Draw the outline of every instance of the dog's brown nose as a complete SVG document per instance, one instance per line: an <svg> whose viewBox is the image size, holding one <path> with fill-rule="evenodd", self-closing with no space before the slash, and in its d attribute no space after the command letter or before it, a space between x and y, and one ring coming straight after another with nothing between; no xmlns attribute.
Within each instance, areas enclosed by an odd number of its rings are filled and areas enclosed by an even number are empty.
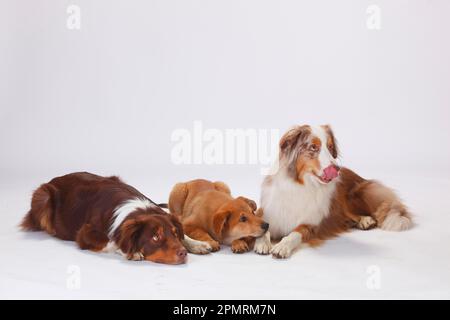
<svg viewBox="0 0 450 320"><path fill-rule="evenodd" d="M179 258L185 258L187 255L187 250L184 248L180 248L182 249L178 249L176 253Z"/></svg>
<svg viewBox="0 0 450 320"><path fill-rule="evenodd" d="M269 224L265 222L261 224L261 228L266 231L268 230L269 226Z"/></svg>

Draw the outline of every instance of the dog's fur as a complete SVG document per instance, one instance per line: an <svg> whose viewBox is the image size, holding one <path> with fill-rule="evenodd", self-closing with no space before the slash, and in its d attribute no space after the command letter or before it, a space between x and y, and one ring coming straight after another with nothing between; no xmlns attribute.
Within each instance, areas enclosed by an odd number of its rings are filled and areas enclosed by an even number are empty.
<svg viewBox="0 0 450 320"><path fill-rule="evenodd" d="M256 241L255 252L262 254L272 253L276 258L288 258L302 242L314 246L353 227L365 230L377 227L387 230L398 231L409 229L412 225L411 217L406 207L392 190L376 181L364 179L348 169L337 167L338 149L333 132L329 126L313 127L306 125L293 127L280 140L279 170L274 175L266 177L262 185L261 204L264 219L270 223L270 232ZM338 172L337 176L327 177L327 171ZM282 240L272 247L270 238Z"/></svg>
<svg viewBox="0 0 450 320"><path fill-rule="evenodd" d="M212 182L205 180L199 179L183 183L179 183L175 185L171 192L169 199L169 209L172 214L179 216L185 231L188 236L194 239L208 242L211 246L213 251L220 250L220 244L231 245L233 252L238 253L246 252L251 249L254 243L254 238L263 235L268 228L268 224L263 221L260 217L255 215L256 206L255 202L244 197L233 198L227 185L222 182Z"/></svg>
<svg viewBox="0 0 450 320"><path fill-rule="evenodd" d="M85 173L74 173L55 178L49 182L42 185L33 193L30 210L22 221L21 226L24 230L35 231L42 230L53 236L65 240L76 241L80 248L95 251L115 251L122 254L131 260L147 260L155 262L171 264L186 263L187 253L183 244L190 250L196 253L207 253L211 249L208 244L195 241L184 236L182 225L175 216L166 213L157 205L134 188L124 183L117 177L103 177L84 172Z"/></svg>

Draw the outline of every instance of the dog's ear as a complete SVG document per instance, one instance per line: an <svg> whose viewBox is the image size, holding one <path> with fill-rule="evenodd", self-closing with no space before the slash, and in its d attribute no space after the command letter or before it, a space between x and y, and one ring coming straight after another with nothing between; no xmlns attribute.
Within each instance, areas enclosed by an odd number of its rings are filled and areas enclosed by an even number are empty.
<svg viewBox="0 0 450 320"><path fill-rule="evenodd" d="M255 214L257 216L262 218L264 213L262 208L261 208L257 209L257 210Z"/></svg>
<svg viewBox="0 0 450 320"><path fill-rule="evenodd" d="M231 216L231 212L226 210L220 211L220 210L214 215L213 220L213 229L216 235L222 237L222 234L226 225L227 225L228 221Z"/></svg>
<svg viewBox="0 0 450 320"><path fill-rule="evenodd" d="M324 125L323 127L325 130L327 134L327 147L329 150L331 154L335 159L339 156L339 152L336 139L334 135L333 131L329 125Z"/></svg>
<svg viewBox="0 0 450 320"><path fill-rule="evenodd" d="M176 229L177 235L177 237L181 240L185 239L184 238L184 232L183 227L177 216L176 216L172 214L168 214L172 223Z"/></svg>
<svg viewBox="0 0 450 320"><path fill-rule="evenodd" d="M118 243L119 248L126 254L128 259L130 259L136 253L143 249L139 247L139 241L145 226L148 220L140 217L133 219L128 219L124 221L120 228L120 231Z"/></svg>
<svg viewBox="0 0 450 320"><path fill-rule="evenodd" d="M257 206L256 202L252 200L245 197L243 197L241 196L236 199L241 200L245 202L249 205L253 212L255 212L257 210Z"/></svg>
<svg viewBox="0 0 450 320"><path fill-rule="evenodd" d="M296 146L299 140L304 141L306 141L307 136L310 134L311 130L309 126L305 125L301 126L296 126L285 133L280 140L279 146L281 152L289 152L292 148Z"/></svg>

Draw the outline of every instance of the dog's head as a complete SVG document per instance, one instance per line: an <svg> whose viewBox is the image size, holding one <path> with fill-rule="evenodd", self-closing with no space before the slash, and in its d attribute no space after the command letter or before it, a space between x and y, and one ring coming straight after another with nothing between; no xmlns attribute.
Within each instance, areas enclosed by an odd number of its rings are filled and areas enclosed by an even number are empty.
<svg viewBox="0 0 450 320"><path fill-rule="evenodd" d="M303 185L306 178L321 184L327 184L335 180L339 175L339 166L337 165L338 151L337 144L333 132L329 126L312 127L308 125L294 127L284 134L280 141L280 165L285 166L290 176Z"/></svg>
<svg viewBox="0 0 450 320"><path fill-rule="evenodd" d="M154 214L146 212L142 209L132 214L124 221L120 227L120 232L118 244L121 250L126 253L129 259L136 254L142 255L145 260L161 263L170 264L181 264L186 262L187 258L187 252L182 243L184 236L182 225L174 215L162 213Z"/></svg>
<svg viewBox="0 0 450 320"><path fill-rule="evenodd" d="M260 237L268 230L269 224L267 223L260 217L255 214L257 207L255 201L242 197L238 197L227 202L221 206L215 214L213 220L213 228L216 235L226 242L230 243L235 240L246 237Z"/></svg>

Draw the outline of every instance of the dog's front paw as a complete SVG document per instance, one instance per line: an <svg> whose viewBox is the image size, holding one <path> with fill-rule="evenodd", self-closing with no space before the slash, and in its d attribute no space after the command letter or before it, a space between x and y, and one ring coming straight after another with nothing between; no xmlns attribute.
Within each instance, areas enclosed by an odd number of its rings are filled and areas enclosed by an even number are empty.
<svg viewBox="0 0 450 320"><path fill-rule="evenodd" d="M208 254L213 250L210 244L206 242L201 242L199 243L194 245L189 249L191 249L190 252L194 254L202 254L200 255Z"/></svg>
<svg viewBox="0 0 450 320"><path fill-rule="evenodd" d="M272 248L272 246L270 238L270 233L268 232L261 237L256 239L254 247L254 251L258 254L265 255L269 254Z"/></svg>
<svg viewBox="0 0 450 320"><path fill-rule="evenodd" d="M208 242L195 240L196 239L192 239L186 235L184 237L183 244L188 251L189 252L195 254L199 254L201 255L210 253L212 251L212 247L211 246Z"/></svg>
<svg viewBox="0 0 450 320"><path fill-rule="evenodd" d="M137 252L133 254L130 254L127 258L129 259L127 260L138 261L144 260L144 256L141 252Z"/></svg>
<svg viewBox="0 0 450 320"><path fill-rule="evenodd" d="M271 252L274 258L281 259L289 258L292 254L295 249L300 245L301 241L301 236L300 234L296 232L292 232L292 233L285 237L278 243L274 246L270 252Z"/></svg>
<svg viewBox="0 0 450 320"><path fill-rule="evenodd" d="M232 242L232 244L231 249L233 253L241 253L248 252L249 250L249 246L246 241L242 240L236 240Z"/></svg>
<svg viewBox="0 0 450 320"><path fill-rule="evenodd" d="M211 252L215 252L220 250L220 243L216 241L212 240L214 241L208 241L208 243L211 247Z"/></svg>

